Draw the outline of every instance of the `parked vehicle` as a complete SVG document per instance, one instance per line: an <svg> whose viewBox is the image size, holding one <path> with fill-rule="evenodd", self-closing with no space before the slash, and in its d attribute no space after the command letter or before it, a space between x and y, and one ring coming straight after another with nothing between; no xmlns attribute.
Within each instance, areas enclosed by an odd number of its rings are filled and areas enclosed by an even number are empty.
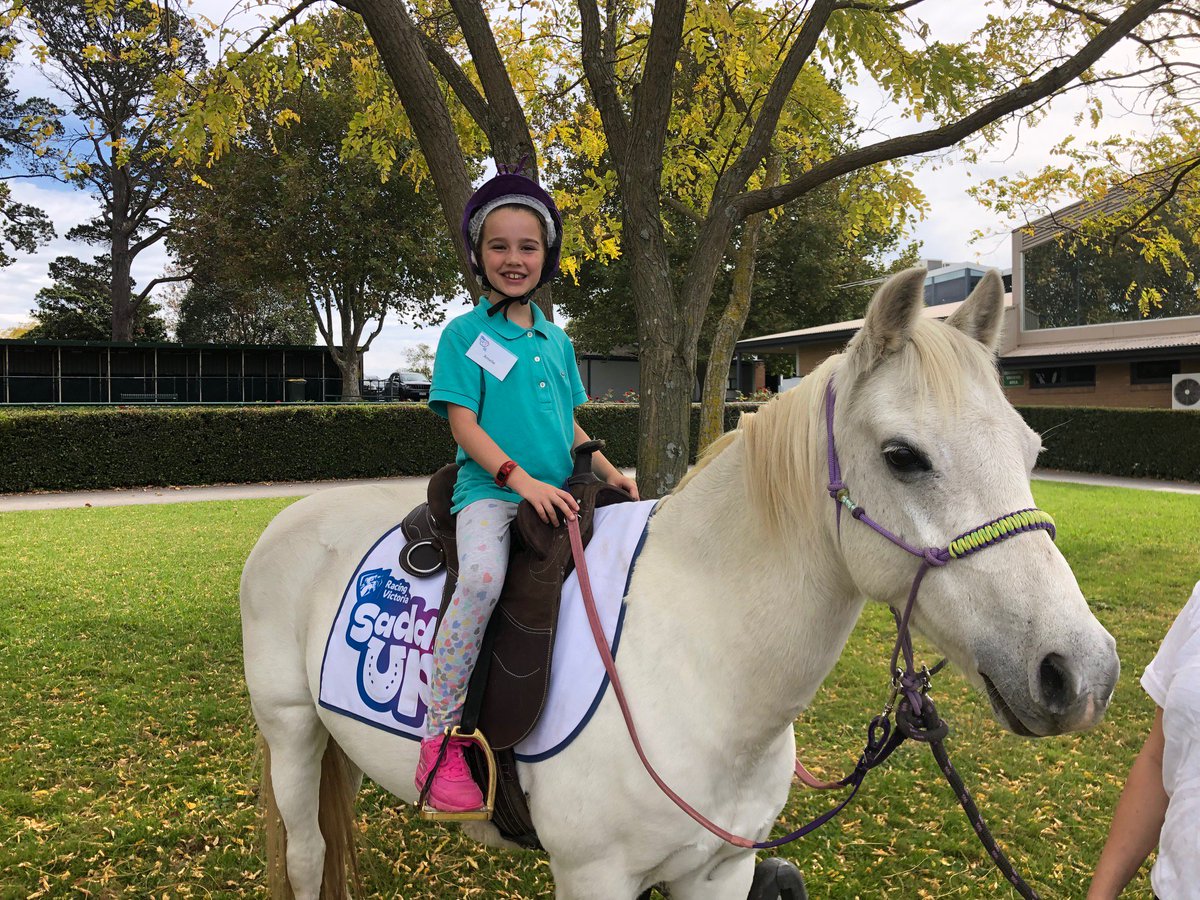
<svg viewBox="0 0 1200 900"><path fill-rule="evenodd" d="M385 399L398 400L425 401L429 396L431 382L428 377L420 373L410 371L398 370L390 375L385 385L384 390Z"/></svg>

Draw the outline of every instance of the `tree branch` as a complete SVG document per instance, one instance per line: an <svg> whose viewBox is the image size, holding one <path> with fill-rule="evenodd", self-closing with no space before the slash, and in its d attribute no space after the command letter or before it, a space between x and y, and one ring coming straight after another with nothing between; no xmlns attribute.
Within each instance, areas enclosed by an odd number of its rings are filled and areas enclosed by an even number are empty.
<svg viewBox="0 0 1200 900"><path fill-rule="evenodd" d="M601 48L602 38L596 0L577 0L581 18L582 62L587 82L601 116L615 166L620 172L626 164L629 142L629 124L616 88L615 58L607 56ZM614 27L612 22L607 24L609 28Z"/></svg>
<svg viewBox="0 0 1200 900"><path fill-rule="evenodd" d="M1036 79L997 97L969 115L947 125L914 134L889 139L851 151L814 167L785 185L743 193L730 202L739 218L790 202L818 186L843 175L882 162L950 147L1006 115L1024 108L1055 93L1086 71L1105 53L1151 15L1166 4L1169 0L1138 0L1110 25L1101 31L1071 58Z"/></svg>
<svg viewBox="0 0 1200 900"><path fill-rule="evenodd" d="M656 0L651 28L646 50L646 63L642 79L633 92L631 125L634 141L631 151L635 151L639 162L636 168L640 178L656 174L661 175L666 134L672 103L675 67L678 59L686 8L686 0ZM660 179L654 176L649 183L656 189Z"/></svg>
<svg viewBox="0 0 1200 900"><path fill-rule="evenodd" d="M713 209L724 206L730 196L744 187L750 176L762 162L769 149L771 139L777 127L785 103L803 67L811 56L835 6L833 0L817 0L806 17L802 26L772 82L746 143L738 157L720 178L714 191Z"/></svg>
<svg viewBox="0 0 1200 900"><path fill-rule="evenodd" d="M1131 225L1113 237L1112 246L1115 249L1120 239L1126 235L1131 233L1161 209L1175 197L1187 175L1200 168L1200 157L1196 157L1182 164L1171 184L1154 205L1141 216Z"/></svg>
<svg viewBox="0 0 1200 900"><path fill-rule="evenodd" d="M378 324L371 333L366 341L361 347L364 353L369 349L372 343L381 331L386 318L386 308L380 310Z"/></svg>
<svg viewBox="0 0 1200 900"><path fill-rule="evenodd" d="M492 146L493 158L513 165L523 158L528 158L531 177L536 178L537 170L536 154L525 113L517 97L484 9L478 0L449 0L458 20L469 49L487 101L489 115L484 126Z"/></svg>
<svg viewBox="0 0 1200 900"><path fill-rule="evenodd" d="M688 204L673 195L668 195L663 196L663 202L671 209L683 215L692 221L698 224L702 224L704 220L700 214Z"/></svg>
<svg viewBox="0 0 1200 900"><path fill-rule="evenodd" d="M145 238L132 245L129 249L131 256L135 256L148 247L161 240L172 230L169 225L157 229Z"/></svg>
<svg viewBox="0 0 1200 900"><path fill-rule="evenodd" d="M861 10L884 14L890 14L904 11L925 1L923 0L908 0L888 6L882 6L861 0L842 0L836 3L834 8L839 10L846 9Z"/></svg>
<svg viewBox="0 0 1200 900"><path fill-rule="evenodd" d="M422 29L418 29L421 42L429 61L444 78L473 119L486 134L489 130L488 125L490 116L487 102L475 87L466 74L441 43L425 33Z"/></svg>
<svg viewBox="0 0 1200 900"><path fill-rule="evenodd" d="M247 57L254 53L291 21L295 20L304 10L315 4L319 0L302 0L302 2L275 21L257 38L250 45L242 54L235 66L239 63L241 58ZM339 5L345 6L353 11L357 11L349 3L343 3Z"/></svg>
<svg viewBox="0 0 1200 900"><path fill-rule="evenodd" d="M170 276L164 276L156 278L149 282L141 292L131 300L131 305L135 310L146 299L154 287L160 284L167 283L184 281L189 280L192 276L192 272L187 272L189 273Z"/></svg>

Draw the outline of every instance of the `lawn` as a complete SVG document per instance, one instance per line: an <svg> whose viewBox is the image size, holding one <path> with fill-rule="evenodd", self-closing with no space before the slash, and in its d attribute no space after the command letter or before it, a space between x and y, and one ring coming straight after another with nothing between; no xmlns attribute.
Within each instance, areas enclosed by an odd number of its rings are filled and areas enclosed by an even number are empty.
<svg viewBox="0 0 1200 900"><path fill-rule="evenodd" d="M242 563L261 530L287 499L2 514L0 528L0 898L264 896L263 857L257 827L254 728L242 679L236 584ZM953 727L947 748L995 834L1022 874L1046 897L1082 897L1120 786L1154 711L1136 682L1200 573L1193 544L1200 503L1196 497L1038 482L1035 497L1059 521L1059 541L1098 617L1118 638L1123 673L1109 718L1094 732L1030 742L1005 733L992 720L985 703L955 673L942 674L935 688L940 711ZM814 898L1015 897L989 865L927 751L908 744L869 779L852 807L823 829L785 850L803 870ZM540 855L495 853L477 848L450 829L420 822L370 785L359 800L365 886L370 897L544 897L553 894L547 865ZM882 704L891 617L874 608L861 621L841 661L797 729L807 763L828 773L847 768L860 747L869 714ZM796 791L779 827L795 828L824 808L831 797ZM1150 897L1145 877L1127 896Z"/></svg>

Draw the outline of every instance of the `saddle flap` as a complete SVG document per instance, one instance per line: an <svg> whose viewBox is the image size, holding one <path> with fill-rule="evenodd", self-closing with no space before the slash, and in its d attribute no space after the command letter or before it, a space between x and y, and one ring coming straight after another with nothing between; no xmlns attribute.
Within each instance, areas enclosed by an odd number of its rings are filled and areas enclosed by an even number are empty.
<svg viewBox="0 0 1200 900"><path fill-rule="evenodd" d="M486 666L486 683L479 714L479 727L487 733L494 749L513 747L529 734L539 717L546 699L562 585L574 567L567 527L546 525L528 503L522 503L517 515L516 537L500 601L489 622L486 646L490 646L491 665ZM634 499L625 491L598 481L571 485L571 491L579 503L579 530L586 545L592 536L596 508Z"/></svg>

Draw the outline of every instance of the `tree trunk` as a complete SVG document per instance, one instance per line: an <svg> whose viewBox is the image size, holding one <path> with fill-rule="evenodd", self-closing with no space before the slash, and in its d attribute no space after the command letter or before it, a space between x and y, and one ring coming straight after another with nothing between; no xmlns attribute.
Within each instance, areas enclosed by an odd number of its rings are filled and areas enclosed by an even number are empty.
<svg viewBox="0 0 1200 900"><path fill-rule="evenodd" d="M729 301L719 320L712 344L702 390L699 434L697 452L702 452L723 433L727 377L734 353L736 343L742 332L751 304L757 245L766 214L762 212L751 215L746 220L741 241L735 255L735 267ZM768 160L765 187L771 187L779 181L781 170L781 159L773 154Z"/></svg>
<svg viewBox="0 0 1200 900"><path fill-rule="evenodd" d="M124 233L124 229L114 228L112 233L110 297L112 309L111 320L112 331L111 336L112 341L129 342L133 340L135 309L132 303L130 281L132 258L130 251L128 235Z"/></svg>
<svg viewBox="0 0 1200 900"><path fill-rule="evenodd" d="M469 266L467 251L460 235L461 217L472 188L462 151L441 90L427 60L417 29L404 4L390 0L357 0L346 7L361 15L375 44L411 125L429 169L450 236L457 250L467 290L473 295L478 295L479 285Z"/></svg>
<svg viewBox="0 0 1200 900"><path fill-rule="evenodd" d="M638 487L642 498L657 498L669 493L679 482L687 468L689 460L689 438L694 364L669 344L657 342L650 345L642 341L639 349L640 379L643 390L640 396L638 456ZM657 389L647 390L647 386L661 386Z"/></svg>
<svg viewBox="0 0 1200 900"><path fill-rule="evenodd" d="M361 400L360 381L360 354L352 347L344 346L339 353L332 354L341 374L342 380L341 401L354 401Z"/></svg>
<svg viewBox="0 0 1200 900"><path fill-rule="evenodd" d="M133 340L134 306L132 302L130 276L133 257L130 245L131 229L129 219L129 211L132 195L128 170L112 165L110 179L112 187L112 198L110 206L111 272L110 288L112 340L128 342ZM119 138L119 131L115 131L114 136Z"/></svg>

